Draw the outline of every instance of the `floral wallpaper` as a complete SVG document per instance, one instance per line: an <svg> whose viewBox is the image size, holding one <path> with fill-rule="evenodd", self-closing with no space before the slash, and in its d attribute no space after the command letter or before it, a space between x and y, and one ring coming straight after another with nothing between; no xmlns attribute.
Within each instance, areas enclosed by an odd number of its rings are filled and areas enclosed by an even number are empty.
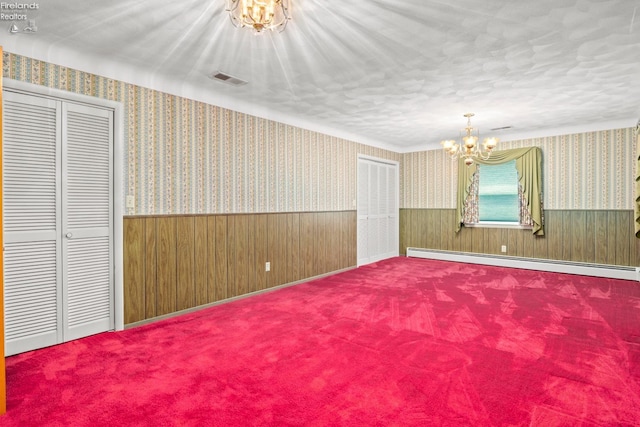
<svg viewBox="0 0 640 427"><path fill-rule="evenodd" d="M457 165L440 150L400 154L149 89L57 65L5 52L3 59L3 77L121 102L124 106L125 123L124 196L133 194L136 204L131 214L240 213L353 210L356 197L357 155L361 154L400 162L400 186L401 208L455 208ZM632 209L635 171L633 129L629 128L502 142L498 148L507 149L536 145L542 147L544 203L546 209Z"/></svg>
<svg viewBox="0 0 640 427"><path fill-rule="evenodd" d="M543 154L543 184L545 209L608 210L633 210L635 167L635 140L632 128L626 128L540 138L501 142L497 148L508 149L535 146L541 147ZM405 190L401 202L402 208L455 208L455 197L457 174L457 162L452 162L442 149L404 154L402 158L401 172Z"/></svg>
<svg viewBox="0 0 640 427"><path fill-rule="evenodd" d="M120 102L124 105L125 126L124 195L134 195L135 209L127 213L137 215L203 213L242 213L353 210L356 197L356 174L358 153L400 162L400 154L268 120L68 68L5 52L3 60L3 76L8 78Z"/></svg>

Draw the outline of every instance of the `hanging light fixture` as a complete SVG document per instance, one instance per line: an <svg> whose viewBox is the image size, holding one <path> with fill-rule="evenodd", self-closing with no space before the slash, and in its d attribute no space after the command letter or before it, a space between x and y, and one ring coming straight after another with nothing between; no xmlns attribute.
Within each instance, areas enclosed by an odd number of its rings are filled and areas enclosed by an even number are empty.
<svg viewBox="0 0 640 427"><path fill-rule="evenodd" d="M496 137L485 138L481 149L478 143L479 137L479 130L471 126L470 120L474 113L468 113L463 116L467 118L467 126L461 130L461 143L454 140L445 140L440 142L446 152L450 155L452 159L463 158L466 165L469 166L473 163L475 158L486 160L490 157L492 151L497 145L499 141Z"/></svg>
<svg viewBox="0 0 640 427"><path fill-rule="evenodd" d="M227 8L233 25L239 28L246 27L250 27L254 29L255 34L261 34L265 29L272 30L278 29L281 33L290 19L289 12L289 0L227 0Z"/></svg>

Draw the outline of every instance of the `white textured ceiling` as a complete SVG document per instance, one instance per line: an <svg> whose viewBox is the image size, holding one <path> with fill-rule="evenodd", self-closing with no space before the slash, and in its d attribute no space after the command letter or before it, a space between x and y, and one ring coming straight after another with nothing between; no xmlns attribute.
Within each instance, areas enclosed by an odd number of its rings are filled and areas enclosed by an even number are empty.
<svg viewBox="0 0 640 427"><path fill-rule="evenodd" d="M38 25L37 34L8 34L9 22L0 22L0 42L7 51L25 55L323 132L403 152L435 148L441 139L456 137L465 123L464 112L476 112L472 123L480 128L482 136L495 135L504 138L556 134L563 130L633 126L640 115L640 2L631 0L349 0L292 0L292 20L284 32L254 36L251 31L233 28L225 11L225 0L41 0L38 10L28 12ZM234 87L207 78L216 69L248 81L249 85ZM514 126L505 134L488 131L502 126Z"/></svg>

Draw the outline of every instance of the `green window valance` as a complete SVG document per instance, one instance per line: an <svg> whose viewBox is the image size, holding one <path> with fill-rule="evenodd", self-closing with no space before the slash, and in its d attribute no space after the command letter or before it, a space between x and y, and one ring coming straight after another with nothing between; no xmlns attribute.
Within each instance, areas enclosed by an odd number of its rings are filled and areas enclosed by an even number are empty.
<svg viewBox="0 0 640 427"><path fill-rule="evenodd" d="M469 194L469 189L472 183L473 176L477 169L477 163L491 165L495 165L515 160L520 184L522 188L524 197L533 222L532 230L534 235L543 236L544 232L542 205L542 150L538 147L528 147L494 152L488 160L474 159L475 163L470 166L466 166L463 159L459 159L458 170L457 215L456 232L459 231L463 222L464 204Z"/></svg>

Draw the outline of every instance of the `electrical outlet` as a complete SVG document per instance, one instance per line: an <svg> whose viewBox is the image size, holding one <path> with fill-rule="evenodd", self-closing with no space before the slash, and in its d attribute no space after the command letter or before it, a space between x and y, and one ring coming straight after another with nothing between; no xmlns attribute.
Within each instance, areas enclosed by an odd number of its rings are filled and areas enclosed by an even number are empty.
<svg viewBox="0 0 640 427"><path fill-rule="evenodd" d="M126 198L126 208L129 209L135 208L135 199L133 195L127 195Z"/></svg>
<svg viewBox="0 0 640 427"><path fill-rule="evenodd" d="M507 251L507 247L506 245L502 245L501 247L501 251L502 253L506 253Z"/></svg>
<svg viewBox="0 0 640 427"><path fill-rule="evenodd" d="M270 271L270 262L266 262L265 265L265 271L268 272Z"/></svg>

